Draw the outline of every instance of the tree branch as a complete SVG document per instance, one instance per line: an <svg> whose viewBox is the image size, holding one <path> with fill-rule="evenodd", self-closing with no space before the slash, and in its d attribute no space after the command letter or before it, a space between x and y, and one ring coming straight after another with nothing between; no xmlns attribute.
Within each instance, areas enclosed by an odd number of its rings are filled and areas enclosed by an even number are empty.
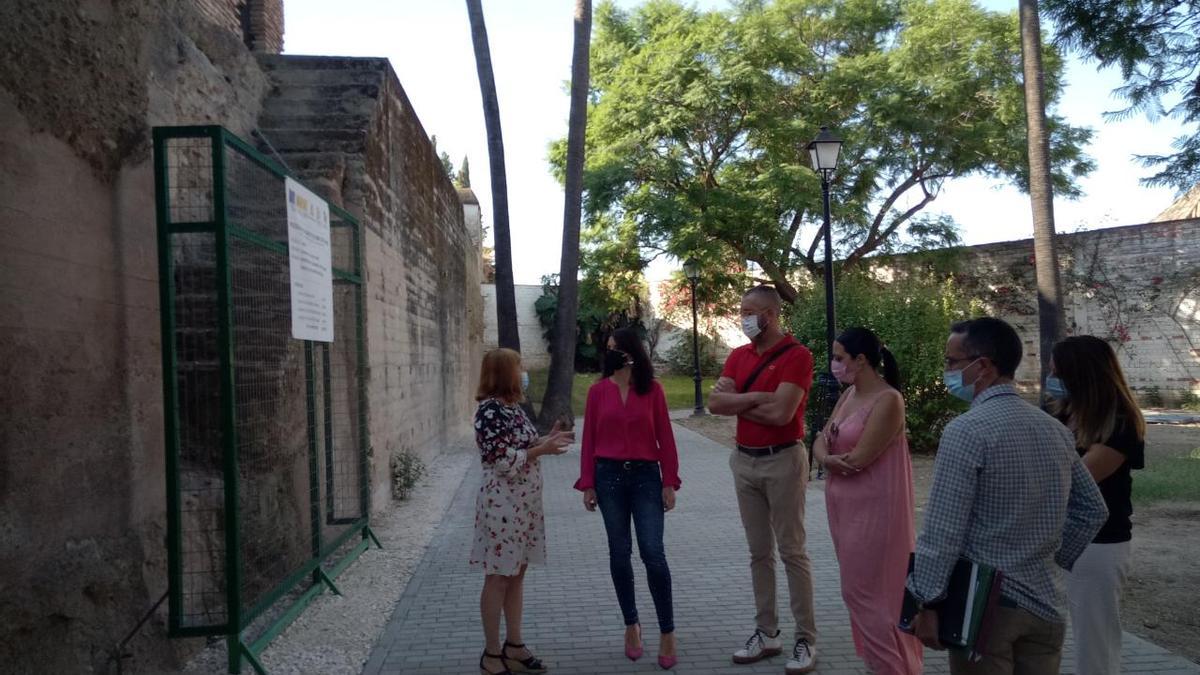
<svg viewBox="0 0 1200 675"><path fill-rule="evenodd" d="M897 200L907 191L918 184L925 168L919 168L911 173L908 177L893 190L885 200L872 222L863 244L860 248L875 240L879 232L885 217L892 208Z"/></svg>
<svg viewBox="0 0 1200 675"><path fill-rule="evenodd" d="M844 263L845 267L849 267L873 251L894 234L901 225L934 200L936 196L927 190L923 190L924 196L921 201L893 219L891 223L879 234L875 240L868 238L847 257Z"/></svg>
<svg viewBox="0 0 1200 675"><path fill-rule="evenodd" d="M786 272L777 265L768 261L752 258L752 260L756 263L766 272L772 283L782 299L789 304L793 304L796 300L798 296L798 292L794 286L790 283L786 277Z"/></svg>
<svg viewBox="0 0 1200 675"><path fill-rule="evenodd" d="M808 249L807 255L803 257L815 266L815 257L817 248L822 240L825 229L824 223L822 224L812 241Z"/></svg>
<svg viewBox="0 0 1200 675"><path fill-rule="evenodd" d="M787 234L786 243L789 248L793 246L796 237L803 220L805 213L803 209L797 209L794 213Z"/></svg>

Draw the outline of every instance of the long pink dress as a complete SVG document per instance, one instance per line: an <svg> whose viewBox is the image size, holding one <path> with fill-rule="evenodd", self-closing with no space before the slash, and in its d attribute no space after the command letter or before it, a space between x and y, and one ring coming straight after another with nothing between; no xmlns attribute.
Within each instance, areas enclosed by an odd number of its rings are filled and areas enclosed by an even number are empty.
<svg viewBox="0 0 1200 675"><path fill-rule="evenodd" d="M843 599L849 611L853 638L858 655L875 675L917 675L923 671L923 648L918 639L897 629L904 589L908 559L915 546L913 479L906 434L902 431L875 460L860 472L849 476L828 474L825 491L829 525L840 568ZM868 418L875 405L874 401L844 418L830 430L830 454L843 454L852 451L862 435Z"/></svg>

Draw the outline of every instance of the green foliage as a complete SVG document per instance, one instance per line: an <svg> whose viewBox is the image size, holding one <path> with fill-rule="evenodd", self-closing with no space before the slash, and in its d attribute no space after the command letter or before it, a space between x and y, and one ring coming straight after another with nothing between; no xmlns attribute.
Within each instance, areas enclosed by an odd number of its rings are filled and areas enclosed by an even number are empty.
<svg viewBox="0 0 1200 675"><path fill-rule="evenodd" d="M1198 395L1194 392L1189 392L1182 396L1179 403L1179 407L1184 410L1195 412L1200 412L1200 395Z"/></svg>
<svg viewBox="0 0 1200 675"><path fill-rule="evenodd" d="M852 326L864 326L874 331L895 356L900 367L910 443L914 451L934 451L946 422L965 409L965 405L948 394L942 381L944 348L951 323L968 317L971 307L952 280L918 269L907 273L894 272L899 277L888 283L882 283L864 273L841 274L836 287L837 332ZM824 288L817 283L804 290L787 315L789 325L795 337L812 350L818 374L827 368L829 360L825 347Z"/></svg>
<svg viewBox="0 0 1200 675"><path fill-rule="evenodd" d="M1174 117L1189 125L1200 125L1200 4L1194 0L1041 0L1041 9L1056 24L1058 41L1081 50L1104 66L1117 65L1126 83L1114 92L1129 103L1126 109L1112 113L1110 117L1123 118L1141 110L1152 119L1162 116ZM1145 166L1161 167L1160 172L1144 181L1148 185L1168 185L1184 191L1200 181L1200 127L1175 141L1173 154L1137 156Z"/></svg>
<svg viewBox="0 0 1200 675"><path fill-rule="evenodd" d="M426 466L420 457L410 451L405 450L392 454L390 461L391 468L393 496L399 500L407 499L418 481L427 474Z"/></svg>
<svg viewBox="0 0 1200 675"><path fill-rule="evenodd" d="M751 261L793 301L792 270L820 271L821 186L803 148L827 124L845 140L843 156L831 187L837 256L852 265L871 252L949 244L958 240L953 222L919 215L943 181L970 175L1005 176L1021 186L1028 184L1018 18L981 9L967 0L903 0L888 2L809 0L763 0L735 3L733 10L703 12L671 0L653 0L627 13L608 1L597 8L592 53L592 104L588 115L585 207L590 222L583 241L592 248L617 247L625 269L641 269L643 251L698 257L708 270L734 270ZM1080 149L1091 133L1050 116L1056 195L1077 195L1074 179L1092 168ZM1052 47L1046 53L1046 98L1051 105L1061 93L1062 61ZM565 161L565 142L551 147L551 161L560 175Z"/></svg>
<svg viewBox="0 0 1200 675"><path fill-rule="evenodd" d="M684 374L694 376L695 368L693 344L693 332L689 329L680 332L678 339L664 355L664 360L671 372L677 374ZM702 377L713 377L719 374L723 364L718 354L718 343L701 330L699 338L700 370Z"/></svg>
<svg viewBox="0 0 1200 675"><path fill-rule="evenodd" d="M460 188L471 188L470 177L470 173L468 157L464 156L459 169L455 177L455 185Z"/></svg>
<svg viewBox="0 0 1200 675"><path fill-rule="evenodd" d="M1160 388L1157 385L1144 388L1137 392L1142 405L1151 408L1161 408L1165 406L1165 400Z"/></svg>
<svg viewBox="0 0 1200 675"><path fill-rule="evenodd" d="M600 359L608 336L616 329L627 326L634 326L644 335L645 327L641 320L642 296L628 289L623 292L613 292L593 276L586 276L580 281L579 304L576 317L577 331L575 366L576 371L591 372L600 370ZM556 314L558 303L557 275L543 276L543 294L535 303L535 310L545 338L550 345L554 344Z"/></svg>

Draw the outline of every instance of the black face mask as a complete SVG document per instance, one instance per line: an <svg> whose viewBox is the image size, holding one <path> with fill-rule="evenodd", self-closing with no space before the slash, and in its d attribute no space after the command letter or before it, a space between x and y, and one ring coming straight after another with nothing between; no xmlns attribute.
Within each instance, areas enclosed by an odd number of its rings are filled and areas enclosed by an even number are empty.
<svg viewBox="0 0 1200 675"><path fill-rule="evenodd" d="M603 366L606 373L611 373L623 368L628 364L629 358L627 354L618 350L612 349L605 353Z"/></svg>

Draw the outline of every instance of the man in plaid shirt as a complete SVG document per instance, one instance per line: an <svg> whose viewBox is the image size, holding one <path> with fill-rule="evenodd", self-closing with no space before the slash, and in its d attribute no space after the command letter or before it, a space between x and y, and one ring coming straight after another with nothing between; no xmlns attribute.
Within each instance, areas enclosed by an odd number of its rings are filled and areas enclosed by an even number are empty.
<svg viewBox="0 0 1200 675"><path fill-rule="evenodd" d="M917 542L914 569L907 586L923 609L913 623L916 633L928 647L939 649L936 612L924 608L943 599L953 565L960 556L1003 571L1002 598L982 660L971 663L966 652L952 649L949 664L954 675L1005 673L1057 675L1059 667L1066 617L1063 570L1069 570L1105 521L1108 512L1096 484L1078 458L1072 434L1056 420L1020 398L1012 382L1022 356L1022 343L1014 328L997 318L981 318L954 324L945 352L945 383L953 395L971 402L971 409L948 424L940 442L923 530Z"/></svg>

